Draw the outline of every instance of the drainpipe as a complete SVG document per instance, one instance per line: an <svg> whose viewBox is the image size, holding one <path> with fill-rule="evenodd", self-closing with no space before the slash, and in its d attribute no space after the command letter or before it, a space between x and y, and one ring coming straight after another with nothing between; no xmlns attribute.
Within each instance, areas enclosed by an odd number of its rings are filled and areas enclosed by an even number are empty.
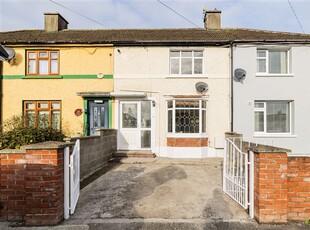
<svg viewBox="0 0 310 230"><path fill-rule="evenodd" d="M231 106L230 104L231 110L230 125L231 127L230 126L230 131L233 132L233 124L234 114L233 116L234 111L233 92L233 77L234 79L233 72L233 63L234 65L233 60L233 41L230 41L230 48L231 53L230 57L231 65L231 90L230 88L231 92L230 98L231 102Z"/></svg>

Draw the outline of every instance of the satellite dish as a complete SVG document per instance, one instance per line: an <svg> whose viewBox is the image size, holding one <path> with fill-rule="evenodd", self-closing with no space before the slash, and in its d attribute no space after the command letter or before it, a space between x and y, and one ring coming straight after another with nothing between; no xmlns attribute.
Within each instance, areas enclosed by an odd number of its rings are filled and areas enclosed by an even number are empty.
<svg viewBox="0 0 310 230"><path fill-rule="evenodd" d="M245 79L246 75L246 71L244 69L238 68L236 70L235 68L234 75L234 76L236 80L241 82Z"/></svg>
<svg viewBox="0 0 310 230"><path fill-rule="evenodd" d="M195 87L197 91L197 92L202 93L206 93L208 90L208 84L204 82L197 82L195 85Z"/></svg>
<svg viewBox="0 0 310 230"><path fill-rule="evenodd" d="M0 61L9 61L15 56L15 52L14 49L6 47L2 45L0 45Z"/></svg>

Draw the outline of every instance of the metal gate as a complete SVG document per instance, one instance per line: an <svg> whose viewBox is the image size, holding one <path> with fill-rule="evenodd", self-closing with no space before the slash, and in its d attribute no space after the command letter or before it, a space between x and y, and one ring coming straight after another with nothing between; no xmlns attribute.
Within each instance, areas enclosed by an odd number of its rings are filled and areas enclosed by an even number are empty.
<svg viewBox="0 0 310 230"><path fill-rule="evenodd" d="M69 215L74 213L79 196L80 192L80 140L78 139L76 140L71 156L69 152L69 147L66 147L65 151L64 166L65 164L64 173L64 179L65 183L64 188L64 217L65 219L69 218Z"/></svg>
<svg viewBox="0 0 310 230"><path fill-rule="evenodd" d="M234 138L226 138L225 145L224 157L223 176L223 191L227 194L232 198L245 209L249 209L249 213L252 219L254 216L254 173L253 175L254 170L253 166L254 157L252 152L250 152L250 156L247 152L242 152L242 147L243 143L242 138L238 137Z"/></svg>

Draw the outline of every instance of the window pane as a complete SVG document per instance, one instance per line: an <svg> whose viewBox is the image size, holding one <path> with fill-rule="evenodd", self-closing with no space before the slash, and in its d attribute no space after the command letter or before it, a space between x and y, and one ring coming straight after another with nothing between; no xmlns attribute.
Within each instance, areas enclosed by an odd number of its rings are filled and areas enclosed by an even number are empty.
<svg viewBox="0 0 310 230"><path fill-rule="evenodd" d="M187 100L176 100L175 103L176 108L199 108L199 101L197 100L193 101Z"/></svg>
<svg viewBox="0 0 310 230"><path fill-rule="evenodd" d="M171 74L179 74L179 70L180 60L178 59L171 59Z"/></svg>
<svg viewBox="0 0 310 230"><path fill-rule="evenodd" d="M289 103L287 102L267 102L267 132L270 133L285 133L290 132L290 118Z"/></svg>
<svg viewBox="0 0 310 230"><path fill-rule="evenodd" d="M29 60L28 65L28 73L32 74L36 73L36 61L34 60Z"/></svg>
<svg viewBox="0 0 310 230"><path fill-rule="evenodd" d="M192 74L192 59L190 58L182 58L181 61L181 74Z"/></svg>
<svg viewBox="0 0 310 230"><path fill-rule="evenodd" d="M179 133L199 133L199 110L193 110L181 109L177 109L175 112L175 122L176 132Z"/></svg>
<svg viewBox="0 0 310 230"><path fill-rule="evenodd" d="M151 105L150 101L142 101L141 104L141 127L144 128L151 128Z"/></svg>
<svg viewBox="0 0 310 230"><path fill-rule="evenodd" d="M105 110L104 106L100 106L100 127L105 127Z"/></svg>
<svg viewBox="0 0 310 230"><path fill-rule="evenodd" d="M35 125L35 111L26 111L26 126L29 127L34 127Z"/></svg>
<svg viewBox="0 0 310 230"><path fill-rule="evenodd" d="M39 60L39 74L48 74L48 60Z"/></svg>
<svg viewBox="0 0 310 230"><path fill-rule="evenodd" d="M127 103L122 105L122 118L123 128L137 128L137 104L133 103Z"/></svg>
<svg viewBox="0 0 310 230"><path fill-rule="evenodd" d="M264 59L257 59L257 72L262 73L266 73L267 69L266 71L266 60Z"/></svg>
<svg viewBox="0 0 310 230"><path fill-rule="evenodd" d="M33 59L36 58L36 52L28 52L28 57Z"/></svg>
<svg viewBox="0 0 310 230"><path fill-rule="evenodd" d="M202 74L202 59L195 59L194 62L194 73L197 74Z"/></svg>
<svg viewBox="0 0 310 230"><path fill-rule="evenodd" d="M38 108L43 109L48 109L48 103L39 103Z"/></svg>
<svg viewBox="0 0 310 230"><path fill-rule="evenodd" d="M141 148L151 148L151 131L149 130L145 130L141 131Z"/></svg>
<svg viewBox="0 0 310 230"><path fill-rule="evenodd" d="M52 128L58 130L60 130L60 111L52 111Z"/></svg>
<svg viewBox="0 0 310 230"><path fill-rule="evenodd" d="M257 53L257 57L266 57L266 51L264 50L258 50Z"/></svg>
<svg viewBox="0 0 310 230"><path fill-rule="evenodd" d="M40 58L47 57L47 52L39 52L39 56Z"/></svg>
<svg viewBox="0 0 310 230"><path fill-rule="evenodd" d="M203 57L203 51L194 51L194 57Z"/></svg>
<svg viewBox="0 0 310 230"><path fill-rule="evenodd" d="M264 112L255 112L255 132L264 132Z"/></svg>
<svg viewBox="0 0 310 230"><path fill-rule="evenodd" d="M52 104L51 108L54 109L60 109L60 104L58 103L52 103Z"/></svg>
<svg viewBox="0 0 310 230"><path fill-rule="evenodd" d="M26 103L26 109L35 109L35 104L33 103Z"/></svg>
<svg viewBox="0 0 310 230"><path fill-rule="evenodd" d="M168 132L172 132L172 112L170 109L168 112Z"/></svg>
<svg viewBox="0 0 310 230"><path fill-rule="evenodd" d="M50 57L54 59L55 57L55 59L58 58L58 52L51 52L50 55Z"/></svg>
<svg viewBox="0 0 310 230"><path fill-rule="evenodd" d="M287 52L283 51L270 51L269 54L269 72L272 73L287 73Z"/></svg>
<svg viewBox="0 0 310 230"><path fill-rule="evenodd" d="M58 73L58 60L51 60L51 73L55 74Z"/></svg>
<svg viewBox="0 0 310 230"><path fill-rule="evenodd" d="M172 108L173 106L173 101L168 101L167 104L168 104L168 108Z"/></svg>
<svg viewBox="0 0 310 230"><path fill-rule="evenodd" d="M182 51L181 53L181 57L192 57L192 51Z"/></svg>
<svg viewBox="0 0 310 230"><path fill-rule="evenodd" d="M205 133L206 133L206 110L202 110L202 132Z"/></svg>
<svg viewBox="0 0 310 230"><path fill-rule="evenodd" d="M179 57L180 55L180 51L170 51L170 57Z"/></svg>
<svg viewBox="0 0 310 230"><path fill-rule="evenodd" d="M255 102L255 108L264 108L264 103L260 102Z"/></svg>
<svg viewBox="0 0 310 230"><path fill-rule="evenodd" d="M49 112L47 111L39 111L38 116L38 127L43 128L48 128L49 126Z"/></svg>
<svg viewBox="0 0 310 230"><path fill-rule="evenodd" d="M202 100L202 108L206 108L206 101Z"/></svg>

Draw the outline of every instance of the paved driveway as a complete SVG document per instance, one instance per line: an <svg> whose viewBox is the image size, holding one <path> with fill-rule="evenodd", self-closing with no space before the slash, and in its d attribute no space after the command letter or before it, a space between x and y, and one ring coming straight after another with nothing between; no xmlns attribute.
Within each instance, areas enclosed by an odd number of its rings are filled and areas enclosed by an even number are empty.
<svg viewBox="0 0 310 230"><path fill-rule="evenodd" d="M248 216L242 208L222 192L222 169L220 160L214 160L210 162L186 161L179 161L175 162L162 160L151 163L137 164L118 164L111 170L81 190L80 199L75 213L65 224L76 223L85 223L96 220L121 219L132 219L136 218L151 219L190 219L195 220L200 219L223 220L247 220Z"/></svg>

